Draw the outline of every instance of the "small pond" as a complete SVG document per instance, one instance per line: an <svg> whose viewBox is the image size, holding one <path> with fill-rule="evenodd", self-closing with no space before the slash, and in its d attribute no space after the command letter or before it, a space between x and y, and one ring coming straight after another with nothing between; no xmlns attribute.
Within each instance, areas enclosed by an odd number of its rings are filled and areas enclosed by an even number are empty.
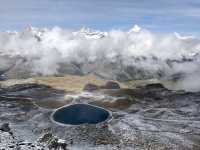
<svg viewBox="0 0 200 150"><path fill-rule="evenodd" d="M52 114L52 118L55 122L67 125L72 125L89 124L95 124L108 120L111 116L110 112L105 109L95 106L87 104L72 104L74 105L69 105L58 109Z"/></svg>

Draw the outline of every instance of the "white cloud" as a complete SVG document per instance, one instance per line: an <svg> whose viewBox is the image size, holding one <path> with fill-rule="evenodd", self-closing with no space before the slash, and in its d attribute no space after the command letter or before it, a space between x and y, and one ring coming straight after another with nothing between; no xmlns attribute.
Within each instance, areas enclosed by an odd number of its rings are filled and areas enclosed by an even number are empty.
<svg viewBox="0 0 200 150"><path fill-rule="evenodd" d="M106 33L104 32L89 30L81 30L77 32L56 27L52 29L45 29L29 28L22 31L13 33L11 32L0 32L0 52L1 56L9 56L11 60L14 58L25 58L27 62L31 67L25 69L35 73L39 73L45 75L52 75L57 73L60 63L66 64L72 62L85 63L89 62L93 63L100 60L117 62L119 57L121 58L124 66L129 65L133 65L153 73L161 70L169 75L175 74L180 72L189 76L184 79L185 83L190 80L194 73L196 82L197 80L197 74L200 76L199 68L200 64L200 60L199 56L200 50L200 40L193 37L185 37L177 33L176 34L164 33L155 33L142 28L138 26L132 27L134 28L127 31L117 30L111 30ZM137 58L145 57L145 61L136 61L132 57ZM184 59L193 59L194 61L188 61L180 63ZM167 60L172 60L172 67L168 64ZM196 89L191 84L190 83L190 88ZM185 88L186 90L185 84L181 84ZM6 62L1 64L8 64Z"/></svg>

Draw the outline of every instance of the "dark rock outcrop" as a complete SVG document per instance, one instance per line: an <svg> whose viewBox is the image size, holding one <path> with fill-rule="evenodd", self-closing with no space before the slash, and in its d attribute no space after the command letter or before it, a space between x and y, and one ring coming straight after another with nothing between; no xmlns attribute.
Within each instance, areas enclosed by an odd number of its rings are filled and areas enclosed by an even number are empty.
<svg viewBox="0 0 200 150"><path fill-rule="evenodd" d="M117 82L113 81L110 81L106 82L107 83L103 86L100 87L103 89L120 89L120 86Z"/></svg>
<svg viewBox="0 0 200 150"><path fill-rule="evenodd" d="M4 92L3 96L13 97L18 98L16 97L24 98L41 99L49 97L53 97L61 95L62 95L66 92L63 90L58 90L46 85L44 85L32 83L33 84L18 84L4 88L3 92Z"/></svg>
<svg viewBox="0 0 200 150"><path fill-rule="evenodd" d="M83 91L90 91L88 92L96 91L100 89L120 89L120 87L119 83L118 83L114 81L107 81L105 85L98 86L94 84L89 83L84 86Z"/></svg>
<svg viewBox="0 0 200 150"><path fill-rule="evenodd" d="M85 85L83 89L83 91L87 91L91 92L99 89L99 87L98 86L94 84L89 83Z"/></svg>
<svg viewBox="0 0 200 150"><path fill-rule="evenodd" d="M110 109L122 110L127 108L131 106L133 103L134 105L134 101L130 99L125 97L120 97L122 98L118 98L114 100L109 100L93 101L89 103L95 105L102 107Z"/></svg>
<svg viewBox="0 0 200 150"><path fill-rule="evenodd" d="M0 126L0 130L4 132L9 132L11 130L9 126L9 123L4 123Z"/></svg>
<svg viewBox="0 0 200 150"><path fill-rule="evenodd" d="M153 89L167 89L160 83L155 83L153 84L148 84L144 87L146 88Z"/></svg>

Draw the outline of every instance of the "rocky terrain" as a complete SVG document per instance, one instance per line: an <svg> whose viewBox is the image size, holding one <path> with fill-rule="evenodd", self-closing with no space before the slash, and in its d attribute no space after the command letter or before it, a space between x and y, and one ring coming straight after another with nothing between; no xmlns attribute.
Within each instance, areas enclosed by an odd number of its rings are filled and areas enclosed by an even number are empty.
<svg viewBox="0 0 200 150"><path fill-rule="evenodd" d="M78 150L92 150L96 149L103 150L107 149L126 150L200 150L200 86L199 82L200 68L200 42L199 38L188 36L182 36L178 33L166 34L155 33L147 30L135 25L132 29L124 31L121 30L101 31L84 28L78 31L61 29L57 27L51 29L43 28L35 28L30 26L21 31L15 32L1 32L0 37L0 150L24 150L28 149L33 150L63 149ZM57 112L59 108L67 105L80 103L98 106L108 110L112 115L112 119L108 121L96 124L68 125L62 125L58 124L51 118L53 113Z"/></svg>
<svg viewBox="0 0 200 150"><path fill-rule="evenodd" d="M9 80L1 82L0 95L0 120L1 124L0 133L0 149L31 149L35 150L44 149L94 149L117 149L130 150L128 149L161 150L196 150L200 149L200 105L200 92L195 92L177 91L169 90L159 83L136 84L132 86L121 83L111 81L101 80L95 77L89 78L94 80L88 81L83 77L74 76L76 77L49 77L37 79L35 78L24 80ZM77 103L86 103L103 107L111 111L113 116L112 120L103 124L91 125L87 124L76 126L62 126L52 122L51 115L56 109L67 104L75 104ZM80 83L69 84L74 80Z"/></svg>

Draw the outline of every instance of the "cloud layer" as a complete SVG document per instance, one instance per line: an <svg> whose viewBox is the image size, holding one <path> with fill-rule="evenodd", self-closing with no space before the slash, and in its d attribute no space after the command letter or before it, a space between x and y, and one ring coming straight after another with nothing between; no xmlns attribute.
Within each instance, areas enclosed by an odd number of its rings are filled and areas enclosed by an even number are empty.
<svg viewBox="0 0 200 150"><path fill-rule="evenodd" d="M124 31L122 30L111 30L107 32L102 32L84 28L78 31L74 31L66 29L62 29L57 27L50 29L41 29L29 27L20 32L0 32L0 51L1 61L0 69L8 67L12 64L17 62L18 58L23 58L24 62L29 63L29 68L25 68L35 74L50 75L54 75L58 73L58 69L60 69L60 64L68 64L74 62L78 64L94 64L97 62L109 62L115 64L121 62L123 67L132 66L151 73L155 74L159 72L163 73L164 77L167 77L178 74L183 74L184 76L179 84L185 89L190 89L195 90L200 89L200 84L198 84L200 72L199 73L200 59L200 40L190 36L182 36L177 33L155 33L145 29L142 29L136 25L132 29ZM192 84L191 80L195 80L194 84Z"/></svg>

